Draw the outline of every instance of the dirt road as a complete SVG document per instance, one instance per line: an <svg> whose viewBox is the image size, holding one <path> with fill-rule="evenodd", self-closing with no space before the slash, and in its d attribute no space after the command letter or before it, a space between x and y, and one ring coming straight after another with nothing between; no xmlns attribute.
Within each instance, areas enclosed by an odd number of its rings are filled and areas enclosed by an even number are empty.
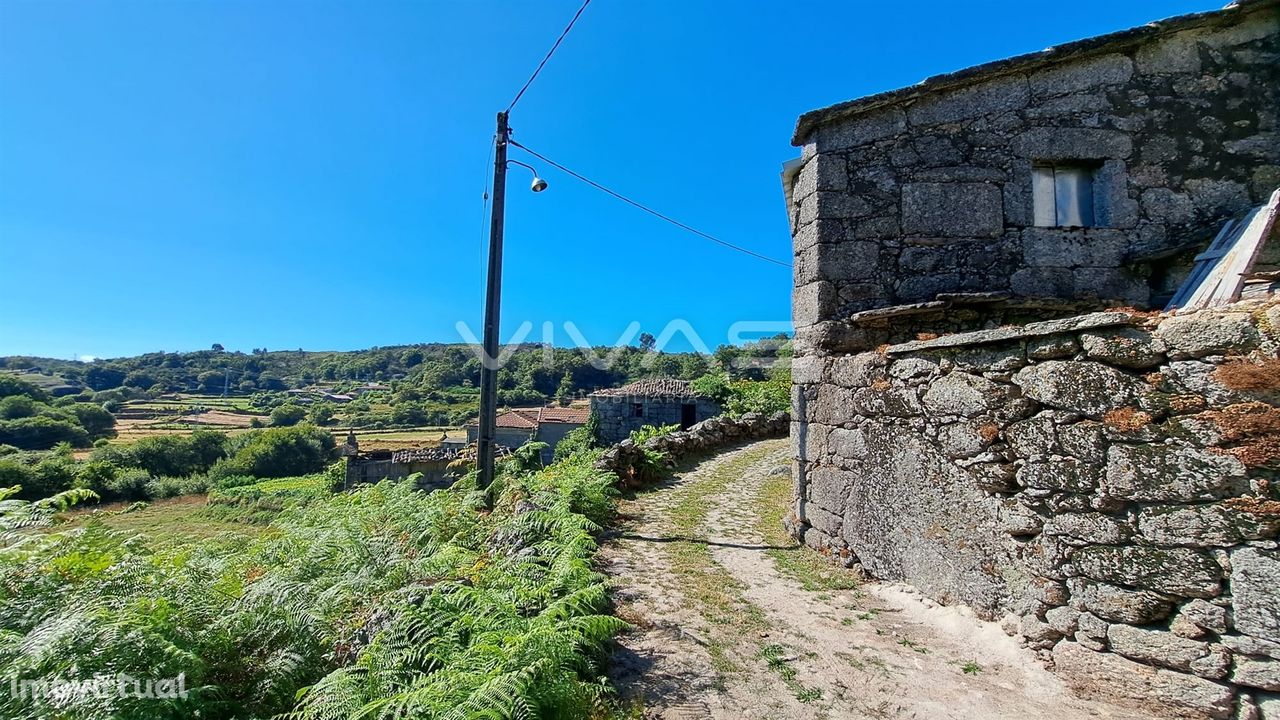
<svg viewBox="0 0 1280 720"><path fill-rule="evenodd" d="M613 677L624 698L634 703L638 717L676 720L760 718L840 718L1017 719L1138 718L1142 715L1076 698L994 624L979 621L964 609L940 607L905 587L858 581L852 573L832 566L812 552L788 543L779 525L791 491L786 439L749 444L705 460L623 503L621 530L605 547L606 570L613 578L621 615L637 628L623 637L613 663Z"/></svg>

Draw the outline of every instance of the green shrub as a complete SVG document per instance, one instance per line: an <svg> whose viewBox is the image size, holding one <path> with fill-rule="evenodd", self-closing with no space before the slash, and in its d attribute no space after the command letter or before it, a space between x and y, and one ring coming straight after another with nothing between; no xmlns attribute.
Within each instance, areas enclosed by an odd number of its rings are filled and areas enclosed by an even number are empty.
<svg viewBox="0 0 1280 720"><path fill-rule="evenodd" d="M249 475L259 478L276 478L296 476L321 471L331 460L336 448L331 432L307 424L286 428L272 428L237 436L228 446L231 456L218 462L208 472L215 485L223 478L240 475Z"/></svg>
<svg viewBox="0 0 1280 720"><path fill-rule="evenodd" d="M210 505L223 505L258 510L279 511L291 506L304 505L331 494L334 486L332 475L326 473L305 476L274 479L225 488L216 487L210 492L208 501Z"/></svg>
<svg viewBox="0 0 1280 720"><path fill-rule="evenodd" d="M409 482L379 484L285 508L258 540L211 540L193 548L165 548L91 522L81 529L39 536L39 542L12 552L0 549L0 685L24 679L123 673L138 677L172 677L184 672L190 693L185 699L72 697L55 707L40 699L0 692L0 717L133 718L297 718L511 717L570 718L602 717L608 687L600 667L607 642L625 624L608 615L604 578L592 568L597 520L608 516L613 478L594 470L584 455L581 462L559 464L529 475L509 475L489 510L470 478L447 490L424 493ZM317 489L332 479L331 473L218 491L244 497Z"/></svg>
<svg viewBox="0 0 1280 720"><path fill-rule="evenodd" d="M678 425L671 425L658 427L647 425L631 432L629 437L633 444L643 452L643 459L631 466L628 482L646 482L659 478L666 472L668 457L665 452L643 447L648 440L667 435L680 429Z"/></svg>
<svg viewBox="0 0 1280 720"><path fill-rule="evenodd" d="M556 446L553 459L558 462L576 454L599 447L598 430L598 416L593 411L584 425L567 433Z"/></svg>
<svg viewBox="0 0 1280 720"><path fill-rule="evenodd" d="M147 497L147 489L152 477L146 470L138 468L127 468L120 471L105 484L107 492L103 497L110 500L139 500Z"/></svg>
<svg viewBox="0 0 1280 720"><path fill-rule="evenodd" d="M298 405L291 403L286 403L274 409L270 414L271 425L281 427L292 426L297 424L307 417L307 413L306 409Z"/></svg>
<svg viewBox="0 0 1280 720"><path fill-rule="evenodd" d="M692 385L696 391L717 401L729 415L738 416L750 412L769 415L779 412L790 412L791 380L789 366L780 366L772 370L765 380L733 380L723 373L711 373L695 380Z"/></svg>

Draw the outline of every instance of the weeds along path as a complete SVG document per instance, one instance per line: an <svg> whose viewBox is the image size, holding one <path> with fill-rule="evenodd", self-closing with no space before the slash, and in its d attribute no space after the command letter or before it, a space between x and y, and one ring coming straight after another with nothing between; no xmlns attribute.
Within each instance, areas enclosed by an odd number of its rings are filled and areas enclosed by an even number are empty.
<svg viewBox="0 0 1280 720"><path fill-rule="evenodd" d="M754 442L682 469L669 480L622 503L620 529L604 548L606 571L612 576L620 615L636 627L621 638L610 672L624 700L632 703L636 717L670 720L716 719L923 718L929 719L1140 718L1135 713L1077 699L993 624L980 622L964 609L940 607L902 586L858 582L853 574L790 542L780 526L792 492L787 439Z"/></svg>

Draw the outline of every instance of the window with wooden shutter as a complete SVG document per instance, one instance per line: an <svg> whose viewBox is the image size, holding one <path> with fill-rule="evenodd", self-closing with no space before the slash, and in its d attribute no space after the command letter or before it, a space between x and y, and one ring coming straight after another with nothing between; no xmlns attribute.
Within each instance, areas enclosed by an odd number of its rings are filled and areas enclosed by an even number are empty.
<svg viewBox="0 0 1280 720"><path fill-rule="evenodd" d="M1097 224L1094 209L1094 182L1095 168L1082 164L1065 164L1038 164L1033 167L1032 183L1035 225L1043 227L1091 227Z"/></svg>

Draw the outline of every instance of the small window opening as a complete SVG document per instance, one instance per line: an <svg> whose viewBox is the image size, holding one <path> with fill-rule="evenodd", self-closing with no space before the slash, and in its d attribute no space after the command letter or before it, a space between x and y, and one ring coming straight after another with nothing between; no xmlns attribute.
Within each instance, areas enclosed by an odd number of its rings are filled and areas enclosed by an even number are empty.
<svg viewBox="0 0 1280 720"><path fill-rule="evenodd" d="M1091 227L1097 225L1093 199L1096 168L1082 163L1057 163L1053 164L1038 164L1033 167L1033 197L1035 225L1043 227Z"/></svg>
<svg viewBox="0 0 1280 720"><path fill-rule="evenodd" d="M642 403L633 403L632 405L633 417L644 417L644 407Z"/></svg>

